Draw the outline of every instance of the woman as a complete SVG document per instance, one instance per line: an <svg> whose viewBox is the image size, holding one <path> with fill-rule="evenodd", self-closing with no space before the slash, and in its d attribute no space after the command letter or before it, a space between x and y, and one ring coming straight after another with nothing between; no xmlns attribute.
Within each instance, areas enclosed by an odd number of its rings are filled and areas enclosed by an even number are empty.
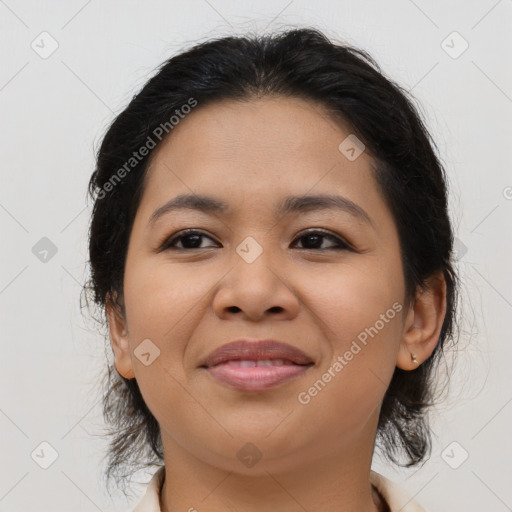
<svg viewBox="0 0 512 512"><path fill-rule="evenodd" d="M448 212L445 173L434 151L435 145L405 92L382 74L377 64L364 51L332 42L315 29L296 29L272 36L226 37L200 44L168 60L115 120L103 139L89 189L95 201L90 230L91 293L96 304L105 312L114 359L108 367L105 418L112 426L107 478L144 465L160 465L135 511L297 511L424 511L384 477L370 470L376 445L395 463L417 465L429 456L430 438L426 412L433 399L433 375L444 345L453 337L458 281L452 262L453 235Z"/></svg>

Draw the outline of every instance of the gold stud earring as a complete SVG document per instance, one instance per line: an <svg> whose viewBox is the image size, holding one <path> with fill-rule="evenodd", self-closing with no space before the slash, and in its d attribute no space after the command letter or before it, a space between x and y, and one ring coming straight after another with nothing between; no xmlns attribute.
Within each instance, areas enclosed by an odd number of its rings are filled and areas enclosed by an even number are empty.
<svg viewBox="0 0 512 512"><path fill-rule="evenodd" d="M411 353L411 361L417 365L420 363L418 361L415 354L413 353Z"/></svg>

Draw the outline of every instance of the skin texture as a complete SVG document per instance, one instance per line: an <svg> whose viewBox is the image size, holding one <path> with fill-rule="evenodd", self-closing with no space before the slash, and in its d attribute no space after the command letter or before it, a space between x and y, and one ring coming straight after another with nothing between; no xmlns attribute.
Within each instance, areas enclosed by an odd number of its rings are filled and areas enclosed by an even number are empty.
<svg viewBox="0 0 512 512"><path fill-rule="evenodd" d="M319 105L296 98L268 97L247 102L225 101L197 108L179 123L153 155L144 192L130 238L124 278L124 312L107 308L116 368L126 379L135 377L148 406L160 424L167 476L161 494L162 510L240 511L249 512L265 510L325 512L385 510L368 481L380 406L396 365L408 371L417 367L410 354L421 364L435 348L445 315L446 292L443 278L434 279L409 310L404 306L405 289L397 228L371 174L373 161L367 150L351 162L337 148L350 133L350 128L334 122ZM299 376L265 392L243 392L219 383L198 366L213 349L240 337L279 339L302 349L316 364ZM373 226L341 210L321 210L278 216L273 210L286 195L340 194L365 209ZM371 326L396 303L403 306L307 405L298 402L298 394L308 390L365 329ZM229 204L230 212L209 214L191 210L173 211L148 224L153 212L178 194L208 194ZM189 227L205 232L198 248L186 238L175 242L176 249L157 250L166 238ZM318 242L304 237L304 230L320 228L348 242L355 250L334 250L337 241L321 237ZM264 249L261 255L250 264L235 251L249 235ZM161 351L158 357L146 367L133 352L147 338ZM249 442L261 453L260 461L248 468L236 454Z"/></svg>

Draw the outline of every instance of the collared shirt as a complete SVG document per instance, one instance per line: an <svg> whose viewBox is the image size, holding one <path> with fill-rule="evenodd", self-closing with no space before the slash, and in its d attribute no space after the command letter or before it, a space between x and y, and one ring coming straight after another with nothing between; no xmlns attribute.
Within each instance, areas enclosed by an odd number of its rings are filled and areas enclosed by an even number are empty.
<svg viewBox="0 0 512 512"><path fill-rule="evenodd" d="M391 512L427 512L419 504L414 501L399 487L394 483L378 473L371 471L370 476L370 481L377 489L388 505ZM160 503L160 493L165 474L165 467L161 466L155 473L147 486L145 494L134 510L132 512L161 512Z"/></svg>

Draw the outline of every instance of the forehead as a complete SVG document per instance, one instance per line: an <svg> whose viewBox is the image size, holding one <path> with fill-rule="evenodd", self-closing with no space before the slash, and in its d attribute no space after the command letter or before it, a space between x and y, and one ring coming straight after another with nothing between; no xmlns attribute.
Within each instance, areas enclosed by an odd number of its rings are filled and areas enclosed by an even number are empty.
<svg viewBox="0 0 512 512"><path fill-rule="evenodd" d="M279 155L281 160L292 157L325 158L338 151L339 138L350 134L349 126L340 120L336 122L329 115L325 107L317 102L291 97L274 96L244 101L224 100L203 106L199 105L174 128L167 139L157 149L153 160L165 160L171 152L174 162L181 162L183 157L190 159L213 158L224 161L233 160L251 160L254 167L258 166L257 158L261 165L275 159Z"/></svg>
<svg viewBox="0 0 512 512"><path fill-rule="evenodd" d="M143 202L157 208L179 194L214 195L231 204L251 206L259 205L275 209L285 196L294 195L339 193L377 215L382 215L384 206L372 174L375 163L366 150L350 161L339 147L351 134L349 125L333 119L322 105L297 98L272 97L248 101L222 101L203 106L199 105L174 128L168 137L155 150L148 170Z"/></svg>

